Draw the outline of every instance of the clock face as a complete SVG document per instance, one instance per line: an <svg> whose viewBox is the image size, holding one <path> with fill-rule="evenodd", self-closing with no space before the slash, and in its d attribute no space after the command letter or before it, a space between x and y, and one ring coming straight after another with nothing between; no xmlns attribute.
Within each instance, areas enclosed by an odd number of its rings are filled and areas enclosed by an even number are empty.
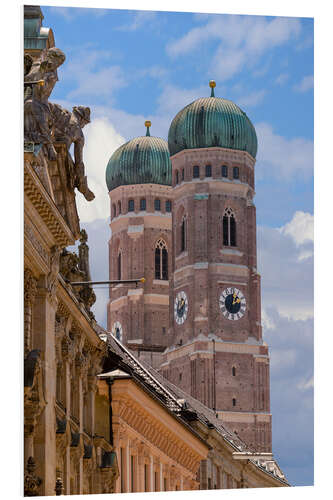
<svg viewBox="0 0 333 500"><path fill-rule="evenodd" d="M123 333L121 322L117 321L113 324L112 330L112 334L120 341L122 341Z"/></svg>
<svg viewBox="0 0 333 500"><path fill-rule="evenodd" d="M175 301L174 308L174 314L175 320L178 325L180 325L184 323L187 317L188 311L188 301L186 293L182 291L177 294Z"/></svg>
<svg viewBox="0 0 333 500"><path fill-rule="evenodd" d="M230 320L236 320L240 319L244 316L246 309L246 300L243 294L238 288L231 287L224 290L221 294L219 300L219 305L221 310L224 317Z"/></svg>

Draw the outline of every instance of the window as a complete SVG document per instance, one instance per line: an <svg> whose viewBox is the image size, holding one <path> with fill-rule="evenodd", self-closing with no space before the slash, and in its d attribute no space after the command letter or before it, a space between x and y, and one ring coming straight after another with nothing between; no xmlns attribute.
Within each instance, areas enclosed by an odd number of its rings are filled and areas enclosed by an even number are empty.
<svg viewBox="0 0 333 500"><path fill-rule="evenodd" d="M228 166L224 165L222 165L221 170L222 177L228 177Z"/></svg>
<svg viewBox="0 0 333 500"><path fill-rule="evenodd" d="M232 400L232 406L236 406L236 400L234 397Z"/></svg>
<svg viewBox="0 0 333 500"><path fill-rule="evenodd" d="M160 199L155 199L154 204L155 211L160 211L161 209L161 204Z"/></svg>
<svg viewBox="0 0 333 500"><path fill-rule="evenodd" d="M211 177L212 175L212 169L211 165L206 165L205 168L205 176L207 177Z"/></svg>
<svg viewBox="0 0 333 500"><path fill-rule="evenodd" d="M182 181L184 181L184 167L182 170Z"/></svg>
<svg viewBox="0 0 333 500"><path fill-rule="evenodd" d="M159 239L156 244L155 251L155 279L162 280L168 280L168 254L166 244L163 239Z"/></svg>
<svg viewBox="0 0 333 500"><path fill-rule="evenodd" d="M118 215L122 214L121 213L121 203L122 202L118 201Z"/></svg>
<svg viewBox="0 0 333 500"><path fill-rule="evenodd" d="M147 492L148 490L148 464L144 464L144 491Z"/></svg>
<svg viewBox="0 0 333 500"><path fill-rule="evenodd" d="M134 486L134 457L135 456L131 455L131 492L134 492L135 491Z"/></svg>
<svg viewBox="0 0 333 500"><path fill-rule="evenodd" d="M172 207L171 200L166 200L166 212L171 212Z"/></svg>
<svg viewBox="0 0 333 500"><path fill-rule="evenodd" d="M177 185L179 182L179 175L178 171L176 171L175 176L175 184Z"/></svg>
<svg viewBox="0 0 333 500"><path fill-rule="evenodd" d="M154 490L155 492L159 491L158 477L158 473L156 470L154 473Z"/></svg>
<svg viewBox="0 0 333 500"><path fill-rule="evenodd" d="M167 491L167 480L164 476L164 491Z"/></svg>
<svg viewBox="0 0 333 500"><path fill-rule="evenodd" d="M140 199L140 209L141 211L145 211L146 209L146 199L144 198L142 199Z"/></svg>
<svg viewBox="0 0 333 500"><path fill-rule="evenodd" d="M236 368L234 367L232 367L232 375L235 376L236 376Z"/></svg>
<svg viewBox="0 0 333 500"><path fill-rule="evenodd" d="M113 204L113 217L116 217L116 206L117 205Z"/></svg>
<svg viewBox="0 0 333 500"><path fill-rule="evenodd" d="M179 381L183 380L182 379L182 374L180 371L179 376Z"/></svg>
<svg viewBox="0 0 333 500"><path fill-rule="evenodd" d="M235 179L239 179L239 167L233 167L233 178Z"/></svg>
<svg viewBox="0 0 333 500"><path fill-rule="evenodd" d="M200 173L199 166L194 166L193 169L193 178L198 178L200 177Z"/></svg>
<svg viewBox="0 0 333 500"><path fill-rule="evenodd" d="M186 250L186 243L187 245L186 236L186 217L184 216L182 220L181 227L181 246L180 251L182 252Z"/></svg>
<svg viewBox="0 0 333 500"><path fill-rule="evenodd" d="M122 446L120 449L120 466L121 484L121 493L124 493L125 491L125 456L124 449Z"/></svg>
<svg viewBox="0 0 333 500"><path fill-rule="evenodd" d="M233 211L229 208L227 208L224 213L223 220L223 245L226 246L236 246L236 223Z"/></svg>
<svg viewBox="0 0 333 500"><path fill-rule="evenodd" d="M129 211L134 211L134 201L135 200L132 199L128 200L128 211L131 212Z"/></svg>
<svg viewBox="0 0 333 500"><path fill-rule="evenodd" d="M118 278L116 279L121 280L121 254L119 251L117 262L117 272Z"/></svg>

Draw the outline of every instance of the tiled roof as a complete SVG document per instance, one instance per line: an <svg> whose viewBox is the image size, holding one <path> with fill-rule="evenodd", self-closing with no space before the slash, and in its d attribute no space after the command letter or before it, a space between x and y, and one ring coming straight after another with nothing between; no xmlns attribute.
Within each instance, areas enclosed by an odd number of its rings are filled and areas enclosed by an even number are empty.
<svg viewBox="0 0 333 500"><path fill-rule="evenodd" d="M149 386L150 390L166 405L169 410L179 417L181 417L186 425L188 420L185 415L191 412L195 415L195 419L199 420L209 427L214 428L233 449L238 452L242 452L255 453L256 451L248 446L234 433L225 427L219 418L217 418L215 412L196 399L186 393L163 377L160 373L144 362L139 360L118 340L114 336L104 330L101 336L108 342L109 349L120 357L123 362L130 368L133 374L145 384ZM274 459L265 460L253 458L249 460L259 469L288 485L286 480L278 465Z"/></svg>

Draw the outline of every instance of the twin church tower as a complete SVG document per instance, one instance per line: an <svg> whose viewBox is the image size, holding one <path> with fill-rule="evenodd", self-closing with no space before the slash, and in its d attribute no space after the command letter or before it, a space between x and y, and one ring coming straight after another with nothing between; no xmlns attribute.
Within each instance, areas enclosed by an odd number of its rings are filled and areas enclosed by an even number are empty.
<svg viewBox="0 0 333 500"><path fill-rule="evenodd" d="M111 287L108 307L108 330L139 357L150 364L171 382L216 412L217 416L255 451L270 452L272 440L269 389L269 363L268 346L262 341L260 282L257 266L254 172L257 144L256 131L247 116L234 102L214 96L215 81L210 81L211 97L197 99L179 112L173 120L169 129L168 142L150 135L150 122L146 122L146 135L132 139L116 150L107 164L106 177L111 209L111 237L109 243L110 280L146 278L136 289L124 283Z"/></svg>

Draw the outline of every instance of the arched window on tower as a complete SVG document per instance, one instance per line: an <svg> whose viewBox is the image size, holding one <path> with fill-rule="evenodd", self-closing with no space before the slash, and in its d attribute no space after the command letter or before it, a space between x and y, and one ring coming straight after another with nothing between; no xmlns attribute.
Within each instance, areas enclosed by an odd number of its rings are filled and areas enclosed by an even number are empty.
<svg viewBox="0 0 333 500"><path fill-rule="evenodd" d="M121 201L118 201L118 215L122 214L121 213Z"/></svg>
<svg viewBox="0 0 333 500"><path fill-rule="evenodd" d="M226 208L224 212L223 219L223 245L226 246L236 246L236 222L235 218L234 213L231 208Z"/></svg>
<svg viewBox="0 0 333 500"><path fill-rule="evenodd" d="M117 264L117 279L120 280L121 280L121 252L118 253Z"/></svg>
<svg viewBox="0 0 333 500"><path fill-rule="evenodd" d="M113 218L116 217L116 204L113 204L112 206Z"/></svg>
<svg viewBox="0 0 333 500"><path fill-rule="evenodd" d="M166 244L164 240L160 238L157 242L155 248L155 279L162 280L168 280L168 255L167 248Z"/></svg>
<svg viewBox="0 0 333 500"><path fill-rule="evenodd" d="M180 237L181 246L180 251L183 252L186 250L187 244L187 220L185 215L182 219L181 226L181 239Z"/></svg>

